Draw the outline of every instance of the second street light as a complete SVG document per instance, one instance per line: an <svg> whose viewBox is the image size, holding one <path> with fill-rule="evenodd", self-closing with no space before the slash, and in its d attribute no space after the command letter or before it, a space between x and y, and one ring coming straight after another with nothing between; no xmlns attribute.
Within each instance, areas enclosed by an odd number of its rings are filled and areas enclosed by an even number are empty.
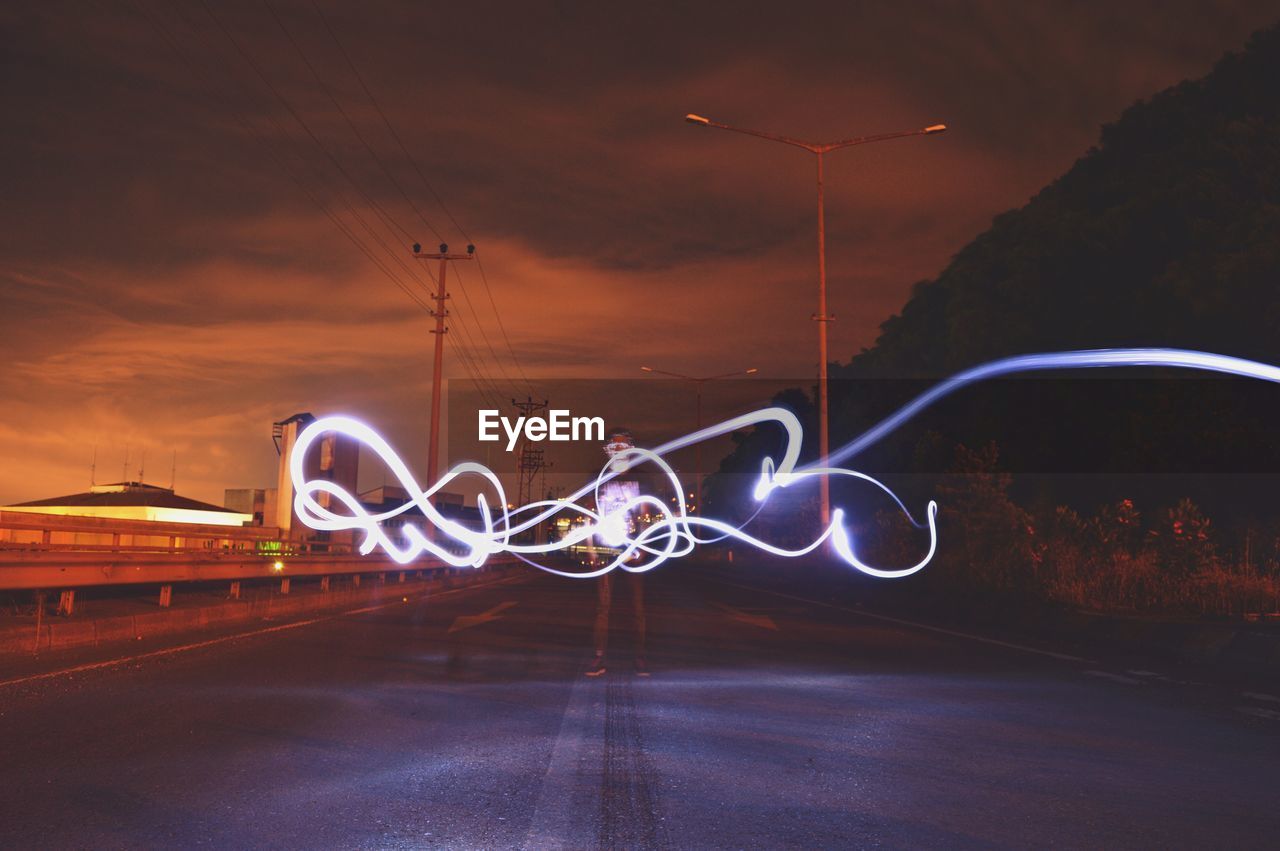
<svg viewBox="0 0 1280 851"><path fill-rule="evenodd" d="M823 188L823 155L829 152L846 147L908 137L941 133L947 129L945 124L936 124L920 129L846 139L825 143L810 142L750 129L735 127L691 113L685 116L685 120L692 124L737 132L801 148L815 155L817 168L817 226L819 283L818 310L811 318L819 323L819 368L818 387L819 453L822 458L829 456L827 323L833 318L827 313L826 291L825 228ZM821 518L824 528L830 525L829 480L825 476L820 479Z"/></svg>
<svg viewBox="0 0 1280 851"><path fill-rule="evenodd" d="M704 377L698 377L641 366L641 370L648 373L665 376L692 383L696 386L696 432L702 429L702 388L706 382L754 374L759 371L756 367ZM697 514L702 514L702 480L703 476L701 466L701 440L694 444L695 460L695 500L694 509Z"/></svg>

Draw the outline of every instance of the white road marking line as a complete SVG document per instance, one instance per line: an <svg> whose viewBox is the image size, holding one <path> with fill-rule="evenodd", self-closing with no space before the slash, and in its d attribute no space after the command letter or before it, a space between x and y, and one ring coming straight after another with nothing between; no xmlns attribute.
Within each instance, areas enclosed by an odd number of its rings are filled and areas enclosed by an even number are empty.
<svg viewBox="0 0 1280 851"><path fill-rule="evenodd" d="M542 779L528 830L522 848L539 850L595 847L597 843L594 818L582 817L584 813L596 814L600 812L602 794L600 776L603 755L605 687L602 680L577 676L572 683L558 734L553 744L546 771Z"/></svg>
<svg viewBox="0 0 1280 851"><path fill-rule="evenodd" d="M888 622L937 633L1053 658L1058 660L1079 663L1091 663L1086 658L1054 652L961 632L926 624L818 601L761 588L736 583L721 579L712 579L722 584L792 600L845 612L861 617Z"/></svg>
<svg viewBox="0 0 1280 851"><path fill-rule="evenodd" d="M1105 671L1099 670L1086 670L1082 672L1085 675L1095 677L1129 685L1137 686L1146 685L1143 681L1126 676Z"/></svg>
<svg viewBox="0 0 1280 851"><path fill-rule="evenodd" d="M1280 703L1280 697L1264 693L1247 691L1242 693L1244 697L1256 700L1269 702Z"/></svg>
<svg viewBox="0 0 1280 851"><path fill-rule="evenodd" d="M268 627L174 647L161 649L131 656L80 665L54 671L38 673L0 681L0 688L35 681L128 664L134 662L211 646L241 639L297 628L345 616L366 613L397 605L403 605L406 601L398 599L391 602L336 613L322 617ZM489 583L427 594L429 599L490 586Z"/></svg>

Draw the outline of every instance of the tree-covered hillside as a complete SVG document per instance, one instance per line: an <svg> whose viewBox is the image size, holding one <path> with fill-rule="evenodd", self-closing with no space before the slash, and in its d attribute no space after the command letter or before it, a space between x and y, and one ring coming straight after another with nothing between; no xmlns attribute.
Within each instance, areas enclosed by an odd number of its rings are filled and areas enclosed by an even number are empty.
<svg viewBox="0 0 1280 851"><path fill-rule="evenodd" d="M990 229L964 248L936 279L920 283L901 314L887 321L874 348L854 360L857 373L936 375L1009 353L1071 347L1125 344L1182 345L1262 358L1279 355L1280 287L1280 26L1255 35L1244 52L1228 55L1203 79L1185 82L1129 108L1118 121L1103 128L1099 144L1022 208L999 216Z"/></svg>
<svg viewBox="0 0 1280 851"><path fill-rule="evenodd" d="M1201 349L1280 363L1280 29L1279 25L1255 35L1243 51L1225 56L1205 78L1179 84L1129 108L1070 169L1021 208L997 216L990 229L965 246L935 279L920 282L900 313L885 322L875 346L832 368L832 446L838 446L934 381L971 365L1013 354L1081 348L1163 346ZM1002 466L1020 473L1280 473L1280 387L1235 380L1130 370L990 382L953 397L858 462L870 472L936 472L950 466L956 444L998 444ZM745 436L724 470L752 469L773 435ZM1168 485L1148 476L1146 486L1154 492ZM1099 502L1116 497L1103 486ZM1120 474L1116 489L1131 486ZM1187 494L1169 492L1170 503Z"/></svg>

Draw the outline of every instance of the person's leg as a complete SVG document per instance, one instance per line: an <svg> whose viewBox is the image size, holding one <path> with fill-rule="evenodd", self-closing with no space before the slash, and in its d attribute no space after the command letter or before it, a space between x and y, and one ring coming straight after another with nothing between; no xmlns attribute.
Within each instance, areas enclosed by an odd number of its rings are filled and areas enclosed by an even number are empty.
<svg viewBox="0 0 1280 851"><path fill-rule="evenodd" d="M612 584L612 573L607 573L597 579L597 590L598 594L597 607L594 629L594 641L597 658L603 659L607 650Z"/></svg>
<svg viewBox="0 0 1280 851"><path fill-rule="evenodd" d="M644 574L628 574L629 588L632 597L634 654L637 659L643 661L646 654L647 624L644 594Z"/></svg>

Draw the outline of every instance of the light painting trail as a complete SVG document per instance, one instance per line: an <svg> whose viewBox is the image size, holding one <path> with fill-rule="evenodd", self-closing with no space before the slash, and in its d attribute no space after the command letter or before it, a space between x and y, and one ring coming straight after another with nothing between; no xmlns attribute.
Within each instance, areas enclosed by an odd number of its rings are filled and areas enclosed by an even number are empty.
<svg viewBox="0 0 1280 851"><path fill-rule="evenodd" d="M301 432L292 454L289 468L296 491L295 510L304 524L319 531L356 531L362 555L380 548L401 565L426 554L454 567L478 567L497 554L512 554L543 570L574 579L596 577L613 570L648 571L670 559L689 555L698 545L729 539L777 556L796 557L812 553L829 540L835 553L854 569L879 578L901 578L920 571L931 561L937 549L936 502L928 502L923 523L916 520L890 488L867 474L838 466L889 435L932 404L966 386L993 378L1023 372L1125 367L1169 367L1214 372L1280 383L1280 367L1218 354L1176 349L1132 348L1033 354L1008 358L973 367L941 382L829 456L806 466L797 466L803 433L799 420L788 410L772 406L722 422L648 450L633 448L610 460L595 479L563 499L538 501L509 510L501 481L487 466L469 462L456 465L425 491L395 452L372 428L352 418L337 416L318 419ZM780 459L764 458L752 496L763 506L775 489L791 487L821 475L861 480L883 491L928 538L927 550L916 564L896 569L879 568L861 561L844 523L844 510L835 508L829 525L807 545L793 550L773 545L728 522L686 512L685 487L665 459L671 453L704 440L765 423L777 423L787 438ZM344 433L377 455L411 498L404 506L372 514L354 496L326 479L306 480L302 462L313 442L328 432ZM476 502L483 525L473 529L441 515L428 499L436 492L464 477L479 477L498 495L496 512L481 493ZM603 516L579 501L599 505L600 487L624 472L649 464L665 478L678 498L673 508L657 495L638 493L619 504L606 501L608 511ZM588 542L595 536L605 537L619 550L612 560L592 571L567 571L535 560ZM517 542L517 536L565 513L585 520L558 541L542 544ZM398 543L383 526L385 521L415 509L439 533L432 539L414 524L401 527L406 542ZM626 516L643 511L658 519L636 532L629 530ZM316 497L328 493L331 507L325 508Z"/></svg>

